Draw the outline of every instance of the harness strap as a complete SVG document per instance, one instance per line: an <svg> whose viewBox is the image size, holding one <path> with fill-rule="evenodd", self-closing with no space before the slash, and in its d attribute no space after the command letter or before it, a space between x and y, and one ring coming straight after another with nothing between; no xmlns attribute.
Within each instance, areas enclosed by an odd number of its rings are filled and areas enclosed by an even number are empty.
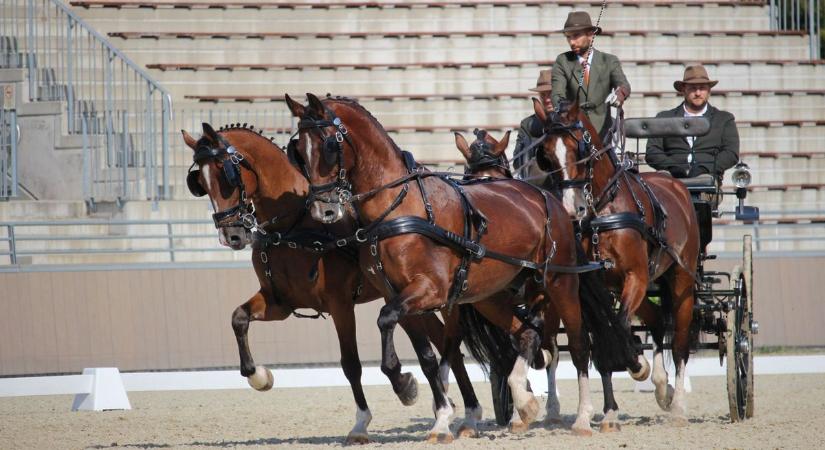
<svg viewBox="0 0 825 450"><path fill-rule="evenodd" d="M566 266L547 263L539 263L514 257L490 250L477 242L465 238L452 232L428 223L425 219L414 216L405 216L381 223L370 234L371 239L380 240L403 234L416 233L430 238L442 245L447 246L457 251L466 253L476 260L488 257L516 266L537 270L545 270L562 273L583 273L601 269L605 267L606 262L591 262L587 264L574 266Z"/></svg>

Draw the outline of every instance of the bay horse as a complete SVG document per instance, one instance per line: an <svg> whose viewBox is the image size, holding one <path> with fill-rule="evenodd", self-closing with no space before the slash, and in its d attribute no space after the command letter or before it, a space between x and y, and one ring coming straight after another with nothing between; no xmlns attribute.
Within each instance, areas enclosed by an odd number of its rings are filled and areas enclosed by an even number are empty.
<svg viewBox="0 0 825 450"><path fill-rule="evenodd" d="M350 384L357 407L355 424L345 443L365 443L369 441L367 428L372 418L360 381L362 370L356 339L354 306L381 298L378 290L363 281L355 254L339 247L331 240L329 226L322 226L306 214L306 196L309 190L308 181L279 147L251 127L230 126L217 132L208 124L203 124L203 136L197 140L183 130L184 143L192 149L197 170L191 171L186 179L191 192L197 196L208 195L215 212L214 217L221 244L239 250L251 244L253 248L252 261L260 286L258 291L232 313L232 325L238 344L241 373L253 388L263 391L270 389L274 382L272 374L265 366L255 366L247 341L247 331L251 321L285 320L291 315L306 317L295 310L310 309L331 315L338 337L343 371ZM433 313L405 320L402 324L418 353L431 352L428 337L442 352L443 325ZM452 367L464 400L467 416L459 431L462 435L476 435L481 409L459 353L453 362ZM417 383L412 373L403 373L399 370L388 374L392 387L404 405L413 404L417 398ZM258 229L253 239L252 228Z"/></svg>
<svg viewBox="0 0 825 450"><path fill-rule="evenodd" d="M622 303L628 328L630 318L636 315L650 328L655 345L652 380L655 386L655 398L662 409L671 412L672 421L679 425L687 424L684 382L685 366L689 356L697 262L699 254L699 226L689 192L683 184L668 174L656 173L638 173L620 162L612 149L603 145L601 138L575 101L561 104L556 112L547 114L538 102L534 100L534 110L544 125L545 139L537 156L547 169L561 172L565 180L564 203L571 216L580 223L583 243L590 255L613 260L614 266L604 272L605 281ZM676 369L675 389L668 384L663 355L663 346L666 333L670 334L672 320L672 351ZM605 418L618 423L618 406L612 396L612 388L606 388ZM656 280L663 296L661 309L645 298L649 282ZM607 403L608 392L612 401Z"/></svg>
<svg viewBox="0 0 825 450"><path fill-rule="evenodd" d="M506 152L510 134L509 130L499 142L485 130L475 129L474 133L477 139L468 145L466 139L459 133L455 133L456 145L467 161L465 174L469 176L480 176L496 178L513 178ZM556 390L556 372L558 361L557 335L559 331L559 317L550 304L549 315L545 318L543 345L551 353L552 363L546 368L548 388L548 395L545 420L551 423L560 421L560 405ZM606 296L601 278L592 272L585 272L580 275L580 296ZM560 197L561 178L557 171L542 178L541 189L548 188L553 195ZM612 405L615 401L612 394L611 371L599 369L605 391L605 405ZM647 378L650 368L643 356L639 361L643 370L635 372L630 371L631 377L640 381ZM602 432L618 431L618 425L609 419L602 422L600 428ZM596 339L603 337L596 335ZM532 164L532 160L526 163Z"/></svg>
<svg viewBox="0 0 825 450"><path fill-rule="evenodd" d="M320 99L309 93L307 107L284 96L293 116L299 118L297 147L309 173L311 213L316 220L328 223L340 220L344 206L355 205L361 226L355 236L362 236L360 264L368 280L381 290L387 302L377 319L382 341L382 370L389 370L397 364L392 331L401 318L445 307L449 311L454 304L472 303L486 318L519 339L519 355L508 378L516 410L526 426L535 419L539 404L526 387L526 371L540 342L525 324L515 319L509 304L488 300L514 283L524 283L529 306L539 312L553 302L565 325L579 386L579 405L573 433L589 435L592 412L587 372L590 356L583 326L577 274L564 270L578 265L572 224L560 202L529 185L517 180L497 180L493 183L458 184L446 177L429 176L396 146L379 122L355 100L340 98ZM437 419L427 438L433 441L449 434L448 423L452 410L444 395L444 389L437 377L431 385ZM425 373L439 370L434 357L421 365ZM625 357L601 351L602 356Z"/></svg>

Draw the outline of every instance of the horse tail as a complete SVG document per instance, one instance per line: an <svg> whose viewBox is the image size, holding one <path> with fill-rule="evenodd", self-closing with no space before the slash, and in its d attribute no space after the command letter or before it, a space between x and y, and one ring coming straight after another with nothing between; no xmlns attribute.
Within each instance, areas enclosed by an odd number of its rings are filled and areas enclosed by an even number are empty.
<svg viewBox="0 0 825 450"><path fill-rule="evenodd" d="M483 371L488 374L492 372L504 379L509 375L518 356L517 351L510 336L485 318L470 304L460 304L459 309L459 321L463 334L463 340L472 355L481 366Z"/></svg>
<svg viewBox="0 0 825 450"><path fill-rule="evenodd" d="M666 280L662 279L658 282L659 288L659 292L661 305L662 321L664 333L664 338L663 342L667 345L671 344L675 333L675 329L673 317L673 303L672 292Z"/></svg>
<svg viewBox="0 0 825 450"><path fill-rule="evenodd" d="M629 367L636 367L638 363L637 357L638 353L632 332L622 313L615 310L613 296L606 286L600 274L594 271L580 274L579 292L584 326L591 336L591 347L592 361L599 372L606 372L623 371ZM582 246L577 241L577 256L580 264L585 263L587 259Z"/></svg>

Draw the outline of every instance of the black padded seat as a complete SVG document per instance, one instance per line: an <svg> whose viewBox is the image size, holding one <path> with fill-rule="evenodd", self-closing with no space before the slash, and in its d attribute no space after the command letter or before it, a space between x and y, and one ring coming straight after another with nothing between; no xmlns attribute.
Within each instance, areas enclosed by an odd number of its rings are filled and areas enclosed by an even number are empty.
<svg viewBox="0 0 825 450"><path fill-rule="evenodd" d="M710 130L710 123L708 119L704 117L678 117L666 118L629 118L624 121L624 129L626 137L631 138L652 138L686 136L705 136Z"/></svg>

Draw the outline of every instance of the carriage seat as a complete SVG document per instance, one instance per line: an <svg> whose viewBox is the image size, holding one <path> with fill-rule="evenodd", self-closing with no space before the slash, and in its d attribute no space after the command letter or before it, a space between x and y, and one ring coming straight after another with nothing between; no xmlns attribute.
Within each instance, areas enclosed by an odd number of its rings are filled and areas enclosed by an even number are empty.
<svg viewBox="0 0 825 450"><path fill-rule="evenodd" d="M710 193L715 193L718 187L717 185L716 178L709 174L703 174L696 177L686 178L678 178L684 184L692 194L705 192Z"/></svg>

